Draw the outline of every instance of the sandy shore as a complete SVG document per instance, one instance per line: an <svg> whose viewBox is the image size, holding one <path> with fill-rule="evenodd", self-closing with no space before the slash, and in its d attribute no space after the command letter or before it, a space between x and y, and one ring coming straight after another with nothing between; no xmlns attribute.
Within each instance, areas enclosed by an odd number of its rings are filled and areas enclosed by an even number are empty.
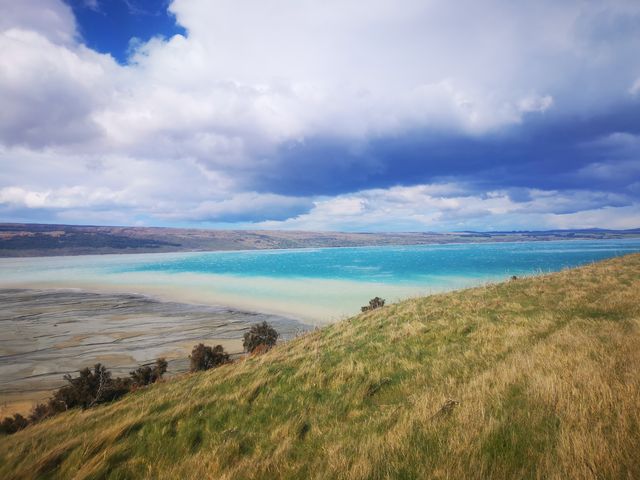
<svg viewBox="0 0 640 480"><path fill-rule="evenodd" d="M193 346L200 342L223 345L227 351L238 354L242 351L241 338L250 325L265 320L273 324L285 340L311 327L296 320L280 316L243 311L205 305L161 301L141 295L113 293L94 293L77 290L0 289L0 416L18 412L27 413L34 403L47 397L52 390L64 384L63 375L101 361L117 375L127 375L130 370L141 364L148 363L161 356L168 358L170 374L188 370L188 356Z"/></svg>
<svg viewBox="0 0 640 480"><path fill-rule="evenodd" d="M104 275L97 279L92 275L77 275L77 279L65 276L44 280L33 278L23 281L0 280L0 289L36 289L40 290L63 289L81 289L85 291L111 295L125 295L133 293L155 298L159 301L207 305L213 307L221 305L240 311L254 311L299 319L305 323L320 326L347 318L359 312L362 305L366 305L369 299L375 296L386 298L389 303L412 297L438 292L449 288L428 288L420 286L396 286L382 283L321 279L289 279L254 277L249 278L224 275L181 273L174 274L158 273L128 273L115 276ZM462 279L455 285L459 287L473 282Z"/></svg>
<svg viewBox="0 0 640 480"><path fill-rule="evenodd" d="M313 325L322 325L355 315L372 297L379 296L390 302L443 290L464 287L474 282L473 278L438 275L436 280L425 278L415 282L408 282L395 277L371 275L378 267L362 263L365 259L352 257L331 260L318 258L308 251L259 252L241 252L230 254L215 253L203 254L183 253L161 254L98 255L76 257L61 257L0 259L0 289L36 289L77 288L87 291L110 294L126 294L137 293L170 302L221 305L237 310L248 310L296 318ZM304 267L299 271L295 263L307 264L319 261L320 277L309 276ZM353 278L342 278L339 274L342 270L361 272ZM172 268L185 262L194 262L185 270ZM237 272L230 267L235 262L242 262L243 267Z"/></svg>

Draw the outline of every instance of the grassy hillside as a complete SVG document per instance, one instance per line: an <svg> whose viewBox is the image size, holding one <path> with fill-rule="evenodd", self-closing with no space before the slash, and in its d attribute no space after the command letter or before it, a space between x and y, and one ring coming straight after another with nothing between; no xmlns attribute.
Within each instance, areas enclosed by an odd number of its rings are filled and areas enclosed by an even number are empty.
<svg viewBox="0 0 640 480"><path fill-rule="evenodd" d="M0 478L9 478L255 478L640 478L640 254L555 274L407 301L367 313L296 339L265 354L212 371L187 376L135 393L116 403L86 411L69 412L0 440Z"/></svg>

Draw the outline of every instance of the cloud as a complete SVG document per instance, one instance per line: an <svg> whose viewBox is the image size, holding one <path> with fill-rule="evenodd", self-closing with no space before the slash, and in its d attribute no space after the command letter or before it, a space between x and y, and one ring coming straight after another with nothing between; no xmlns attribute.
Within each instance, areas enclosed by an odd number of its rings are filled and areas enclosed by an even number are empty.
<svg viewBox="0 0 640 480"><path fill-rule="evenodd" d="M640 204L636 203L627 207L615 208L604 208L577 212L565 215L549 215L548 218L549 225L559 229L576 228L592 228L597 225L601 228L618 229L633 229L640 225Z"/></svg>
<svg viewBox="0 0 640 480"><path fill-rule="evenodd" d="M55 210L81 207L88 208L93 208L108 205L112 206L121 203L121 192L115 192L105 188L97 189L91 189L80 186L53 190L35 191L30 191L20 187L6 187L0 190L0 204L16 205L28 208L47 209L53 209Z"/></svg>
<svg viewBox="0 0 640 480"><path fill-rule="evenodd" d="M537 112L543 112L550 108L553 104L553 99L550 95L540 96L536 95L532 95L524 98L518 103L519 110L524 113Z"/></svg>
<svg viewBox="0 0 640 480"><path fill-rule="evenodd" d="M191 211L187 213L181 212L171 212L159 215L160 218L167 220L173 219L183 222L231 222L280 221L303 214L309 211L313 204L309 199L304 198L288 197L270 194L259 194L255 192L243 192L218 201L205 201L199 204Z"/></svg>
<svg viewBox="0 0 640 480"><path fill-rule="evenodd" d="M90 9L95 11L99 11L100 7L100 3L99 0L83 0L83 2L84 6Z"/></svg>
<svg viewBox="0 0 640 480"><path fill-rule="evenodd" d="M638 200L638 79L640 40L640 5L633 1L483 2L406 1L401 6L389 0L339 1L174 0L168 8L188 34L131 43L130 57L124 66L84 45L70 7L59 0L0 1L3 13L0 23L0 201L7 212L49 211L51 216L82 219L98 209L123 220L178 223L275 222L280 226L314 225L347 229L376 228L389 224L407 228L476 225L499 222L550 224L545 215L572 215L583 209L625 209ZM429 190L453 186L456 191L439 196ZM557 210L545 204L557 201Z"/></svg>
<svg viewBox="0 0 640 480"><path fill-rule="evenodd" d="M287 220L278 222L271 221L258 223L260 227L274 229L375 231L385 230L402 231L445 231L474 229L481 230L567 228L585 228L587 218L599 218L597 225L603 228L631 228L638 224L640 217L640 202L631 197L601 192L568 191L564 192L528 189L525 196L521 191L518 199L514 199L509 191L500 190L470 194L468 186L452 184L432 184L407 187L395 187L388 189L373 189L317 200L309 212ZM607 211L608 217L599 213Z"/></svg>
<svg viewBox="0 0 640 480"><path fill-rule="evenodd" d="M77 37L75 18L70 7L62 1L42 0L27 0L23 1L5 0L0 0L0 10L2 14L0 18L0 31L12 29L18 29L36 32L52 42L72 47Z"/></svg>
<svg viewBox="0 0 640 480"><path fill-rule="evenodd" d="M39 33L20 29L9 29L0 33L0 88L3 110L0 116L0 140L5 145L23 144L35 148L46 146L85 143L92 139L99 141L102 133L93 118L95 112L107 102L110 94L108 90L112 82L110 76L116 74L115 65L111 59L80 46L72 50L62 45L58 45Z"/></svg>

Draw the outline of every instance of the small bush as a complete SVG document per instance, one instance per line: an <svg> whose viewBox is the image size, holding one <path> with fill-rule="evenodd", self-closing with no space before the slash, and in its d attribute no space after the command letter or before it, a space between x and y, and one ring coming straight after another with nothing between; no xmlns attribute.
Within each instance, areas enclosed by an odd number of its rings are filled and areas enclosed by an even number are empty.
<svg viewBox="0 0 640 480"><path fill-rule="evenodd" d="M68 383L54 392L47 402L36 405L31 412L28 419L19 414L3 419L0 423L0 433L14 433L32 423L36 423L71 408L77 407L88 408L97 404L118 399L130 391L134 385L147 385L160 379L167 370L167 361L163 358L159 358L153 367L143 366L131 372L131 378L112 378L106 367L100 364L96 364L93 369L85 368L79 372L79 376L74 378L67 374L63 377Z"/></svg>
<svg viewBox="0 0 640 480"><path fill-rule="evenodd" d="M273 327L265 321L259 324L252 326L250 330L244 334L243 346L247 352L254 353L259 346L261 350L266 351L275 345L279 335Z"/></svg>
<svg viewBox="0 0 640 480"><path fill-rule="evenodd" d="M133 371L130 372L131 381L134 386L145 386L156 382L161 379L163 375L167 370L168 364L164 358L158 358L156 361L154 366L142 366Z"/></svg>
<svg viewBox="0 0 640 480"><path fill-rule="evenodd" d="M45 419L53 415L57 412L50 407L50 402L46 403L41 403L35 406L31 412L29 416L29 423L36 423Z"/></svg>
<svg viewBox="0 0 640 480"><path fill-rule="evenodd" d="M379 297L375 297L369 301L369 305L361 307L361 312L365 312L379 308L383 307L385 304L385 300Z"/></svg>
<svg viewBox="0 0 640 480"><path fill-rule="evenodd" d="M68 374L63 377L69 383L56 391L52 398L53 408L57 411L64 410L78 406L84 408L88 408L96 404L114 400L119 398L130 390L131 386L131 380L119 378L112 379L111 374L106 367L98 363L94 367L93 371L88 368L81 370L78 377L73 378Z"/></svg>
<svg viewBox="0 0 640 480"><path fill-rule="evenodd" d="M13 417L5 417L0 424L0 432L7 434L12 434L26 427L29 423L27 419L20 414L16 413Z"/></svg>
<svg viewBox="0 0 640 480"><path fill-rule="evenodd" d="M218 345L214 347L206 346L203 344L199 344L194 347L190 356L190 371L194 372L197 371L207 370L229 362L230 360L229 356L221 345Z"/></svg>

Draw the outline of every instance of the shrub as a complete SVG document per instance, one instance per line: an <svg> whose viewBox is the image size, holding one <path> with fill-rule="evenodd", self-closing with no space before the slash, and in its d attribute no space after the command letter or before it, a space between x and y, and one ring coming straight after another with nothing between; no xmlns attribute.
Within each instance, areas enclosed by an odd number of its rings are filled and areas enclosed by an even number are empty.
<svg viewBox="0 0 640 480"><path fill-rule="evenodd" d="M143 386L152 384L161 379L163 375L167 370L168 364L164 358L158 358L156 361L154 366L142 366L133 371L130 372L131 381L134 386Z"/></svg>
<svg viewBox="0 0 640 480"><path fill-rule="evenodd" d="M161 379L164 374L165 373L166 373L168 367L168 363L165 358L158 358L156 361L155 365L154 370L159 380L160 379Z"/></svg>
<svg viewBox="0 0 640 480"><path fill-rule="evenodd" d="M29 416L29 423L36 423L49 417L53 415L57 412L50 407L50 402L46 403L41 403L35 406L32 410Z"/></svg>
<svg viewBox="0 0 640 480"><path fill-rule="evenodd" d="M24 428L28 425L28 420L20 414L17 413L12 417L9 416L4 418L0 424L0 432L7 434L12 434Z"/></svg>
<svg viewBox="0 0 640 480"><path fill-rule="evenodd" d="M52 406L55 411L60 411L79 406L83 408L88 408L96 404L114 400L119 398L130 390L131 384L131 380L118 378L112 379L111 374L106 367L98 363L94 367L93 371L89 368L85 368L79 372L79 376L74 378L67 374L63 377L69 384L62 387L55 392L52 398Z"/></svg>
<svg viewBox="0 0 640 480"><path fill-rule="evenodd" d="M361 312L365 312L379 308L383 307L385 303L385 300L379 297L375 297L369 301L369 305L361 307Z"/></svg>
<svg viewBox="0 0 640 480"><path fill-rule="evenodd" d="M258 347L266 351L275 345L279 335L275 329L265 321L263 322L252 326L250 330L244 334L243 346L247 352L254 353Z"/></svg>
<svg viewBox="0 0 640 480"><path fill-rule="evenodd" d="M133 384L132 380L128 378L112 378L106 367L98 363L94 366L93 370L86 368L79 372L79 376L74 378L67 374L64 378L68 384L60 388L49 398L47 402L36 405L31 412L28 419L19 414L4 419L0 424L0 432L9 433L14 433L32 423L36 423L63 411L79 406L85 408L101 403L118 399L130 391ZM150 369L148 377L156 382L167 371L167 362L163 357L155 361L155 367L142 367L131 373L133 377L140 372L145 372L140 374L141 378L146 378L146 368Z"/></svg>
<svg viewBox="0 0 640 480"><path fill-rule="evenodd" d="M194 347L190 356L190 371L194 372L197 371L207 370L229 362L230 361L229 356L221 345L218 345L214 347L206 346L203 344L199 344Z"/></svg>

